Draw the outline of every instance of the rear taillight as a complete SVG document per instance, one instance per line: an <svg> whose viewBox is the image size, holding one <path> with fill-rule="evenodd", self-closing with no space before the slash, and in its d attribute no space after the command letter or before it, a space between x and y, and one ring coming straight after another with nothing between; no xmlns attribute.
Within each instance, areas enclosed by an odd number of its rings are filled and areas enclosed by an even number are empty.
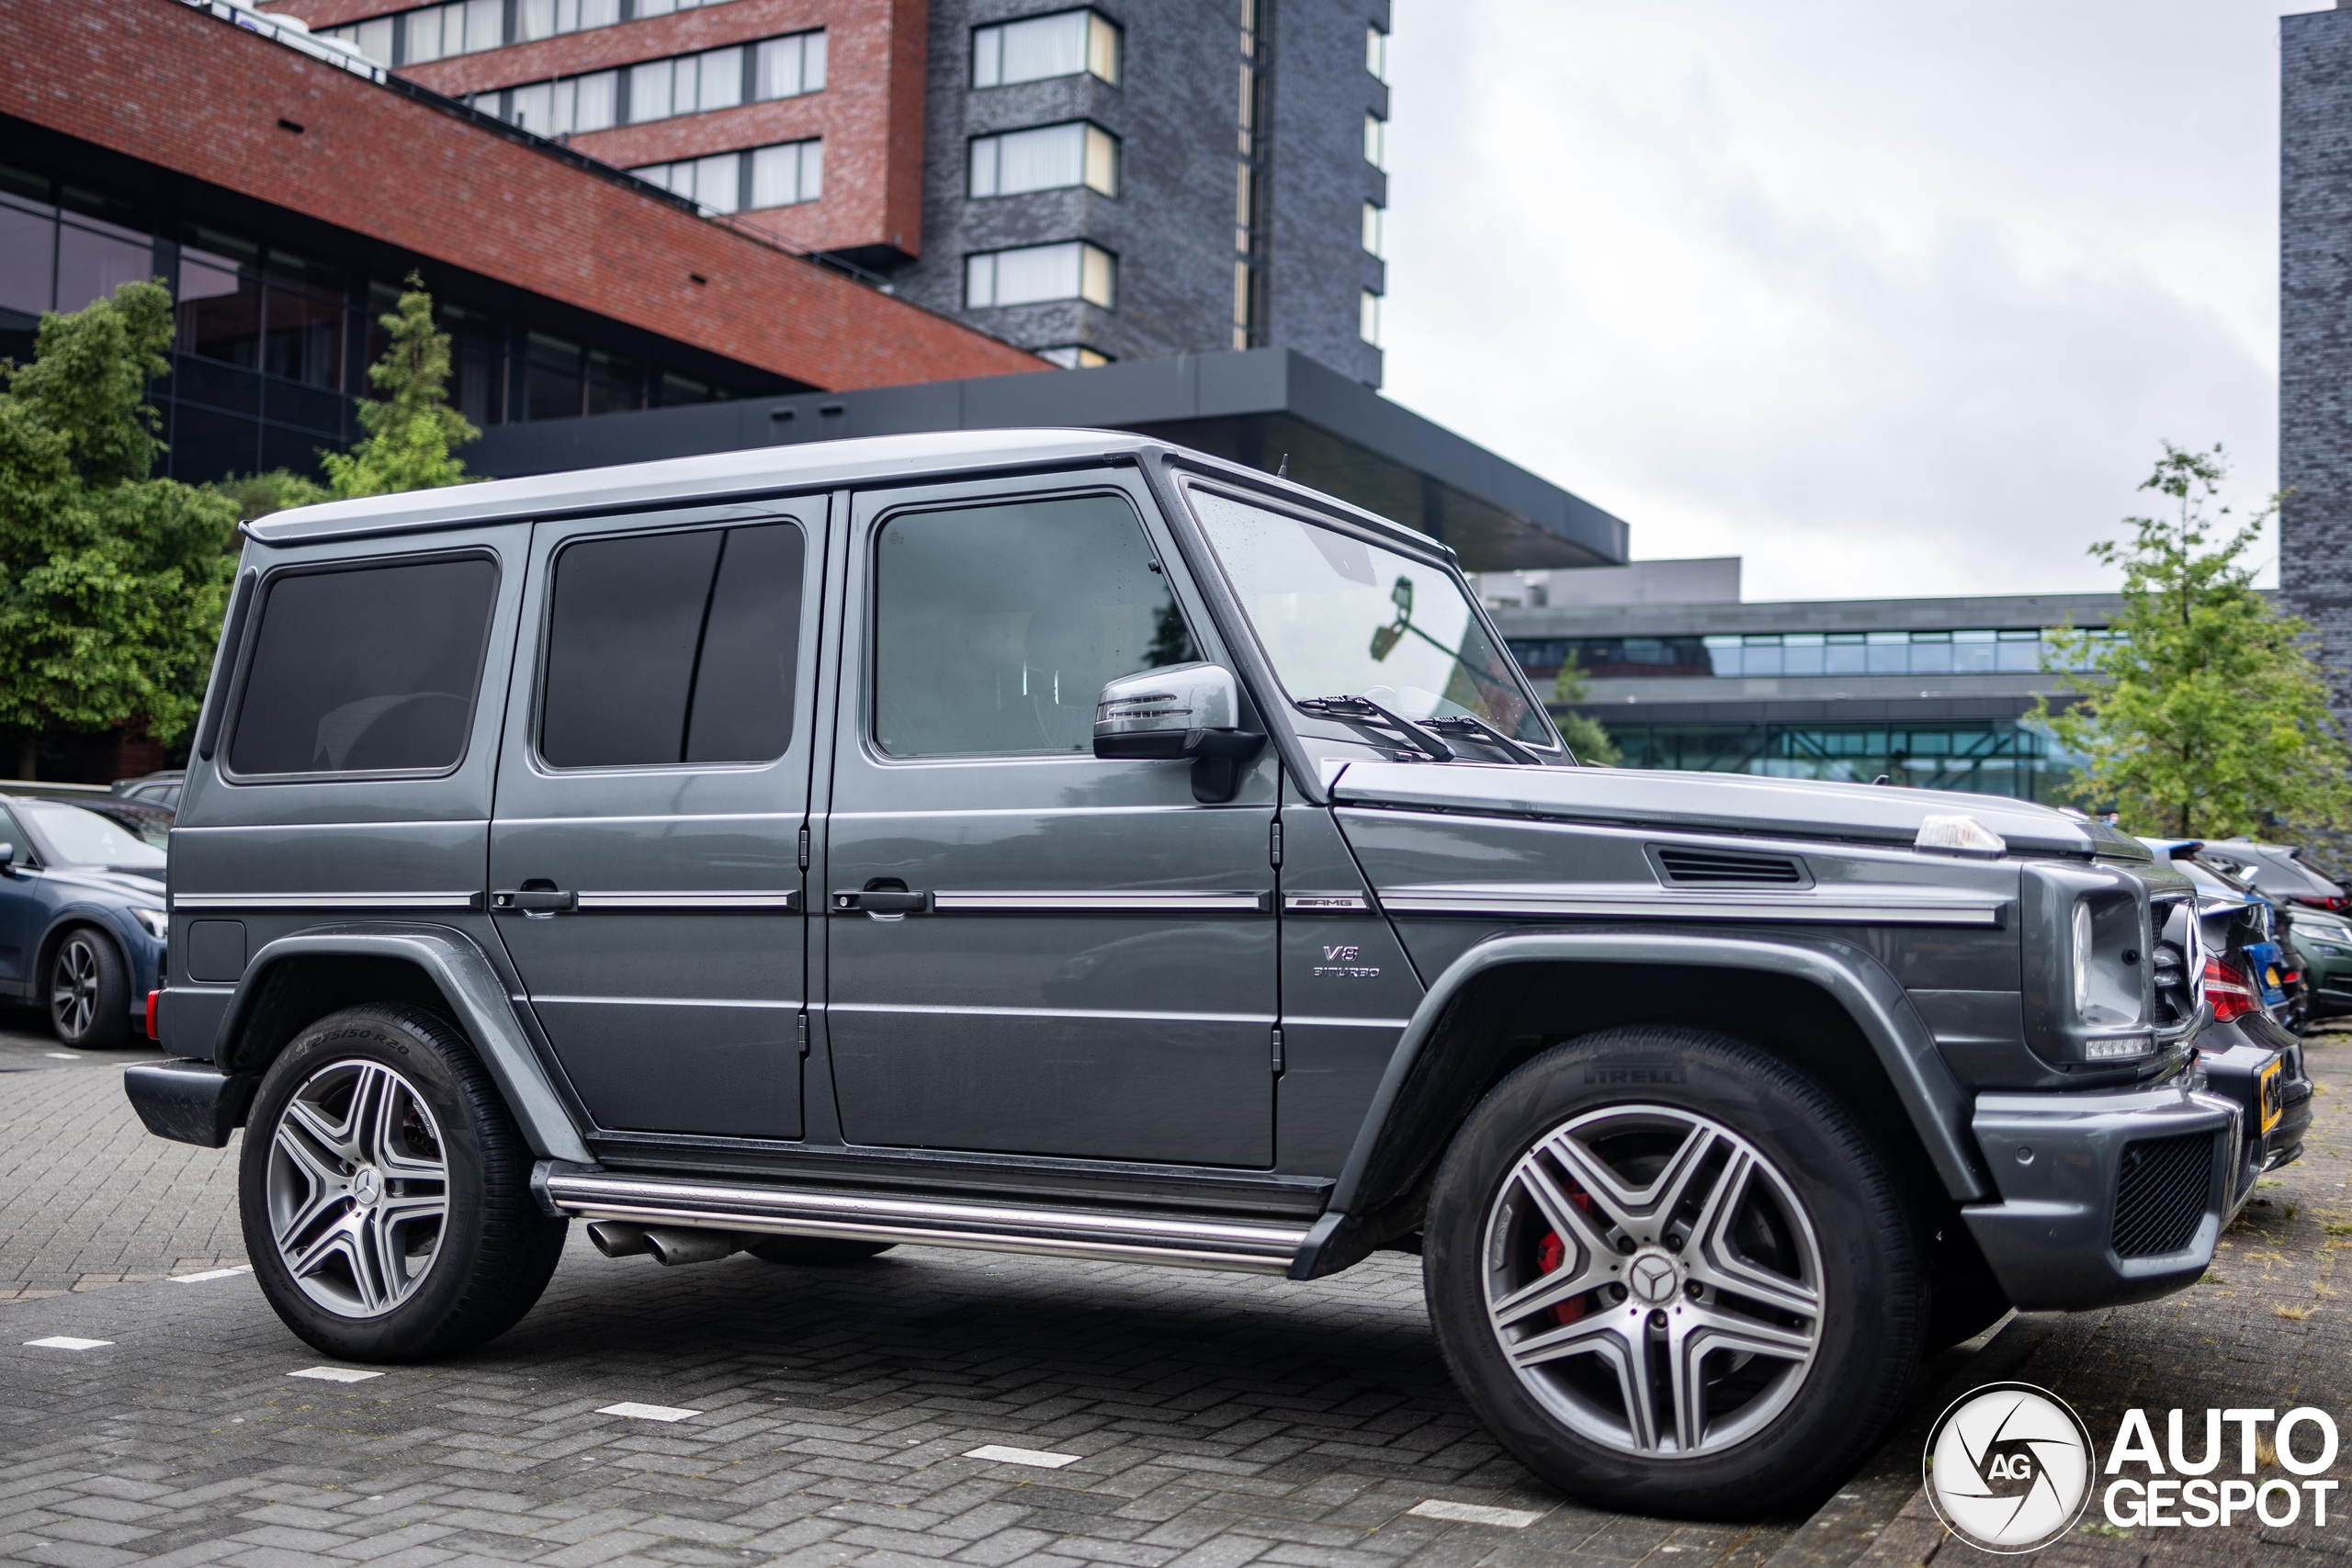
<svg viewBox="0 0 2352 1568"><path fill-rule="evenodd" d="M157 1016L159 991L151 990L147 995L145 1012L145 1029L147 1036L151 1041L158 1041Z"/></svg>
<svg viewBox="0 0 2352 1568"><path fill-rule="evenodd" d="M2208 956L2203 974L2203 991L2206 1000L2212 1006L2215 1021L2226 1022L2258 1010L2258 999L2243 974L2219 957Z"/></svg>

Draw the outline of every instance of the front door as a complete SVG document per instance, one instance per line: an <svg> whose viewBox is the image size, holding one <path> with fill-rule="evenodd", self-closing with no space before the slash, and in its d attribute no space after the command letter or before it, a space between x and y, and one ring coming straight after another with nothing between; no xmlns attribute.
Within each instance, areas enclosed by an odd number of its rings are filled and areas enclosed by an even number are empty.
<svg viewBox="0 0 2352 1568"><path fill-rule="evenodd" d="M1091 749L1094 702L1104 682L1143 669L1217 656L1197 603L1162 568L1175 559L1142 489L1100 474L1054 489L1031 480L860 495L853 506L842 669L826 866L830 1049L843 1136L849 1143L1197 1165L1261 1168L1272 1164L1276 950L1269 838L1279 775L1262 752L1230 804L1200 804L1184 762L1096 760Z"/></svg>
<svg viewBox="0 0 2352 1568"><path fill-rule="evenodd" d="M494 921L555 1055L598 1128L609 1131L795 1139L800 1135L806 964L803 874L823 498L797 502L537 525L491 835L490 880Z"/></svg>

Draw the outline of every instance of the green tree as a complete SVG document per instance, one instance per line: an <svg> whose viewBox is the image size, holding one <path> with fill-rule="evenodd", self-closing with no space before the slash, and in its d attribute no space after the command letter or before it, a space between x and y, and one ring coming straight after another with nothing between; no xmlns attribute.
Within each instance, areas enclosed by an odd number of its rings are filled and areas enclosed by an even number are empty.
<svg viewBox="0 0 2352 1568"><path fill-rule="evenodd" d="M453 449L479 438L481 432L447 403L447 387L451 367L451 339L434 326L432 298L413 272L394 310L379 319L391 338L386 355L368 371L371 385L384 396L362 402L357 416L368 434L347 454L322 454L332 495L340 500L468 482L463 463L453 456Z"/></svg>
<svg viewBox="0 0 2352 1568"><path fill-rule="evenodd" d="M215 491L148 477L156 455L155 411L144 401L145 385L168 368L164 355L175 333L171 298L160 284L141 281L73 314L42 316L32 365L0 362L0 722L19 739L18 773L31 776L43 735L136 726L167 744L187 730L197 714L233 566L229 550L237 519L232 503Z"/></svg>
<svg viewBox="0 0 2352 1568"><path fill-rule="evenodd" d="M283 468L265 472L233 476L212 483L211 488L230 500L241 520L254 520L279 511L330 499L330 492L316 481Z"/></svg>
<svg viewBox="0 0 2352 1568"><path fill-rule="evenodd" d="M2166 516L2126 518L2134 538L2093 545L2091 555L2123 570L2123 608L2104 635L2066 628L2054 637L2045 667L2070 672L2061 687L2079 699L2064 712L2041 698L2033 716L2085 761L2073 793L2085 804L2118 811L2127 829L2152 835L2204 838L2341 826L2352 803L2344 740L2329 711L2326 687L2310 652L2310 624L2278 612L2254 589L2245 554L2278 502L2241 524L2216 500L2227 471L2219 446L2210 453L2184 451L2168 444L2143 488L2167 499Z"/></svg>
<svg viewBox="0 0 2352 1568"><path fill-rule="evenodd" d="M1590 694L1587 674L1571 651L1565 659L1556 675L1553 695L1554 716L1563 737L1574 756L1583 763L1614 767L1622 761L1622 750L1599 720L1582 713L1556 711L1562 707L1581 702Z"/></svg>

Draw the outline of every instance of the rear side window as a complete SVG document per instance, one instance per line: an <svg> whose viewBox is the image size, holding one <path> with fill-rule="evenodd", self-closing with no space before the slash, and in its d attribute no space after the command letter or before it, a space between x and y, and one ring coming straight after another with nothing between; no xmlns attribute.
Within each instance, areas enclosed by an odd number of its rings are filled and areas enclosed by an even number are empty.
<svg viewBox="0 0 2352 1568"><path fill-rule="evenodd" d="M497 583L497 567L487 558L463 558L386 564L280 576L266 590L253 660L228 752L231 773L241 775L447 771L463 756L481 674Z"/></svg>
<svg viewBox="0 0 2352 1568"><path fill-rule="evenodd" d="M563 549L556 563L540 728L539 753L558 768L766 761L782 756L789 745L804 556L803 536L790 524L582 541Z"/></svg>

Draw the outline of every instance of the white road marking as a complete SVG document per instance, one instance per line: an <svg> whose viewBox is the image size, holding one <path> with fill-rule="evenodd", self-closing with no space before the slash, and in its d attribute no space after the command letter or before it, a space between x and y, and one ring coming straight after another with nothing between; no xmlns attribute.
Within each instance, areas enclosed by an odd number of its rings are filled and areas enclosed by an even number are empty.
<svg viewBox="0 0 2352 1568"><path fill-rule="evenodd" d="M1030 1450L1002 1445L989 1444L967 1451L963 1457L1004 1463L1055 1470L1078 1462L1081 1456Z"/></svg>
<svg viewBox="0 0 2352 1568"><path fill-rule="evenodd" d="M73 1061L77 1061L85 1059L81 1055L75 1053L52 1051L44 1053L45 1056L51 1059L60 1059Z"/></svg>
<svg viewBox="0 0 2352 1568"><path fill-rule="evenodd" d="M112 1345L112 1341L62 1336L55 1336L25 1342L28 1347L78 1351Z"/></svg>
<svg viewBox="0 0 2352 1568"><path fill-rule="evenodd" d="M369 1380L385 1375L379 1371L328 1366L319 1366L290 1371L286 1376L344 1383L352 1383Z"/></svg>
<svg viewBox="0 0 2352 1568"><path fill-rule="evenodd" d="M1538 1522L1544 1516L1539 1512L1502 1508L1430 1498L1406 1511L1410 1515L1457 1522L1475 1523L1507 1529L1525 1529Z"/></svg>
<svg viewBox="0 0 2352 1568"><path fill-rule="evenodd" d="M231 1277L251 1272L253 1267L248 1264L192 1273L187 1275L170 1277L174 1282L200 1282Z"/></svg>
<svg viewBox="0 0 2352 1568"><path fill-rule="evenodd" d="M703 1413L696 1410L662 1406L632 1402L626 1402L601 1408L595 1413L631 1418L668 1423L680 1422L698 1416Z"/></svg>

